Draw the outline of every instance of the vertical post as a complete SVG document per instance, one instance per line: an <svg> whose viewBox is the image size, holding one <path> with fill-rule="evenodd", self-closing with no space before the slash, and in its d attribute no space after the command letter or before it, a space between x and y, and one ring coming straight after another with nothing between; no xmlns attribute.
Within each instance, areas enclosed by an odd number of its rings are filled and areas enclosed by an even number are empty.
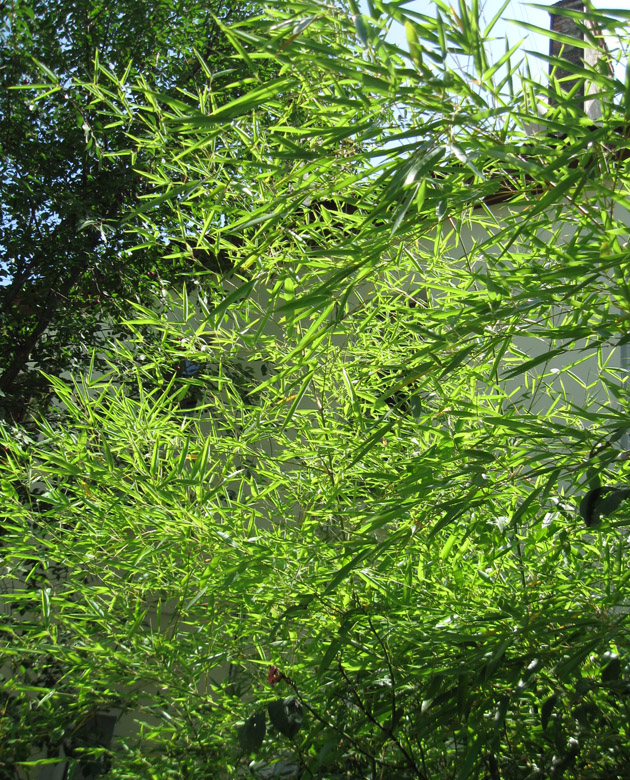
<svg viewBox="0 0 630 780"><path fill-rule="evenodd" d="M580 26L574 19L554 13L555 9L565 9L585 13L586 9L583 0L560 0L550 7L550 31L557 32L569 37L584 41L584 25ZM602 56L602 50L590 47L572 46L550 39L549 55L581 68L595 67ZM586 95L583 81L577 93L584 103L584 111L593 120L601 119L601 105L599 100L587 97L597 90L592 84L586 84ZM552 67L550 63L550 73L552 69L557 79L562 80L562 92L568 93L580 78L568 70L558 67ZM597 30L595 26L589 23L585 25L597 35ZM550 100L551 106L558 103L552 96ZM606 47L602 39L601 46Z"/></svg>
<svg viewBox="0 0 630 780"><path fill-rule="evenodd" d="M584 12L585 8L582 0L560 0L550 8L550 31L560 33L566 36L583 41L584 37L583 32L576 22L571 18L554 13L555 9L565 9ZM572 46L550 39L549 53L550 57L558 58L579 67L583 67L583 49L578 46ZM577 79L569 70L550 65L550 73L553 69L556 79L563 80L562 85L564 93L570 91ZM583 97L585 89L581 85L578 94Z"/></svg>

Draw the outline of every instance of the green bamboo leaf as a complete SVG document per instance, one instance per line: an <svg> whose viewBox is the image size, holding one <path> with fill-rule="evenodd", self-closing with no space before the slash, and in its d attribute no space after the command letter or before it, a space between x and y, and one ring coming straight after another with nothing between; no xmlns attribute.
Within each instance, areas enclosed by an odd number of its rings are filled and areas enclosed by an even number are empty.
<svg viewBox="0 0 630 780"><path fill-rule="evenodd" d="M419 190L419 186L416 186L414 189L407 193L402 203L396 213L395 218L390 233L390 239L395 235L406 215L410 207L414 201Z"/></svg>
<svg viewBox="0 0 630 780"><path fill-rule="evenodd" d="M280 429L281 434L284 431L294 415L311 381L317 370L318 369L313 369L308 372L294 398Z"/></svg>
<svg viewBox="0 0 630 780"><path fill-rule="evenodd" d="M587 82L597 85L606 91L615 91L616 81L610 76L597 70L582 67L566 59L559 57L553 57L540 53L540 58L546 61L553 67L573 74L582 78Z"/></svg>
<svg viewBox="0 0 630 780"><path fill-rule="evenodd" d="M485 28L482 34L482 39L487 39L490 35L496 24L502 17L503 13L509 4L511 0L503 0L501 5Z"/></svg>
<svg viewBox="0 0 630 780"><path fill-rule="evenodd" d="M544 489L544 485L539 485L531 491L521 503L513 514L510 523L511 527L515 527L520 522L522 518L527 516L535 502L539 499Z"/></svg>
<svg viewBox="0 0 630 780"><path fill-rule="evenodd" d="M481 741L477 735L469 735L469 744L465 755L458 772L456 780L467 780L471 775L474 770L481 748Z"/></svg>
<svg viewBox="0 0 630 780"><path fill-rule="evenodd" d="M568 682L577 673L589 654L595 650L599 644L600 641L598 637L597 639L582 642L573 653L568 655L557 665L555 670L558 678L564 682Z"/></svg>
<svg viewBox="0 0 630 780"><path fill-rule="evenodd" d="M380 0L367 0L370 14L373 19L378 20L384 12Z"/></svg>
<svg viewBox="0 0 630 780"><path fill-rule="evenodd" d="M295 347L286 357L283 362L287 362L300 353L316 339L322 338L327 329L333 326L333 323L328 323L322 329L322 326L335 306L334 302L328 305L320 314L310 326L307 331Z"/></svg>
<svg viewBox="0 0 630 780"><path fill-rule="evenodd" d="M369 30L366 21L362 14L355 14L353 18L357 35L364 47L367 47L369 42Z"/></svg>
<svg viewBox="0 0 630 780"><path fill-rule="evenodd" d="M543 363L547 363L555 357L562 354L566 351L566 347L558 347L558 348L550 350L526 361L503 375L503 379L510 379L521 374L526 373L537 366Z"/></svg>
<svg viewBox="0 0 630 780"><path fill-rule="evenodd" d="M348 562L338 570L323 592L323 595L327 595L333 592L341 582L345 580L366 558L372 554L376 560L379 554L391 546L409 538L410 533L405 527L397 532L393 533L385 540L375 547L370 546L363 549L358 553Z"/></svg>
<svg viewBox="0 0 630 780"><path fill-rule="evenodd" d="M341 646L341 641L339 638L335 638L330 642L326 651L323 656L317 671L317 677L320 679L328 670L332 662L335 658Z"/></svg>
<svg viewBox="0 0 630 780"><path fill-rule="evenodd" d="M427 181L425 178L421 183L416 195L415 206L418 212L421 212L426 198L427 188Z"/></svg>
<svg viewBox="0 0 630 780"><path fill-rule="evenodd" d="M529 31L571 47L576 47L584 49L590 49L592 44L589 41L567 35L556 30L542 28L525 21L513 19L509 19L509 21Z"/></svg>
<svg viewBox="0 0 630 780"><path fill-rule="evenodd" d="M521 39L503 54L501 58L483 73L482 78L484 82L490 83L495 74L504 64L508 63L513 55L521 48L522 44L525 39ZM511 1L509 0L505 0L503 8Z"/></svg>
<svg viewBox="0 0 630 780"><path fill-rule="evenodd" d="M484 680L489 680L495 673L501 664L504 658L507 649L512 645L514 638L511 636L506 638L497 646L488 662L484 667L482 676Z"/></svg>
<svg viewBox="0 0 630 780"><path fill-rule="evenodd" d="M440 551L440 559L445 560L448 556L455 542L457 541L458 537L456 534L451 534L445 543Z"/></svg>
<svg viewBox="0 0 630 780"><path fill-rule="evenodd" d="M422 49L415 25L408 20L405 20L404 24L409 50L410 56L415 66L421 71L423 67Z"/></svg>
<svg viewBox="0 0 630 780"><path fill-rule="evenodd" d="M250 295L256 284L256 279L252 279L240 286L227 296L221 303L209 310L209 318L216 324L221 316L235 304L245 299Z"/></svg>
<svg viewBox="0 0 630 780"><path fill-rule="evenodd" d="M209 126L214 126L218 123L229 121L239 116L246 114L263 105L283 92L289 92L298 85L292 77L286 77L275 79L249 91L244 95L229 102L219 108L211 114L191 113L185 116L171 117L166 120L172 125L203 129Z"/></svg>
<svg viewBox="0 0 630 780"><path fill-rule="evenodd" d="M441 530L454 521L464 513L474 507L479 500L475 498L479 488L475 485L469 492L467 496L461 499L456 499L438 509L445 511L444 516L431 526L428 538L430 540L436 536Z"/></svg>

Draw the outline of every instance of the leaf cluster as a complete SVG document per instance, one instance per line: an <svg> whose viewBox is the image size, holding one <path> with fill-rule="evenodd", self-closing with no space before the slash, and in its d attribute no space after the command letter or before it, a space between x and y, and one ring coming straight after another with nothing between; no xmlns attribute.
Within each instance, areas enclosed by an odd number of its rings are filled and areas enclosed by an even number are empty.
<svg viewBox="0 0 630 780"><path fill-rule="evenodd" d="M571 74L594 82L605 111L596 125L585 112L584 93L552 76L547 87L519 74L512 48L494 65L485 50L493 25L483 24L477 5L435 3L432 15L377 0L368 9L307 0L267 6L265 16L225 31L247 71L215 101L212 88L175 100L141 81L88 85L94 112L124 128L128 111L144 122L144 134L127 133L128 150L161 161L143 174L147 196L121 219L141 247L173 246L175 253L212 251L227 241L235 259L232 274L209 286L194 272L180 292L166 291L159 305L136 304L124 323L126 338L100 355L104 366L65 381L50 375L58 408L31 433L4 425L3 487L6 510L1 541L6 562L7 710L52 756L94 712L118 712L119 730L109 752L111 777L279 776L333 778L621 778L628 764L627 496L626 381L617 353L627 342L627 212L629 201L624 99L628 90L610 67ZM26 767L20 731L9 727L3 748L17 767ZM597 13L596 24L618 35L622 53L629 43L618 19ZM409 52L386 39L392 17L406 26ZM532 109L541 94L552 99L542 119ZM592 16L571 11L583 28Z"/></svg>

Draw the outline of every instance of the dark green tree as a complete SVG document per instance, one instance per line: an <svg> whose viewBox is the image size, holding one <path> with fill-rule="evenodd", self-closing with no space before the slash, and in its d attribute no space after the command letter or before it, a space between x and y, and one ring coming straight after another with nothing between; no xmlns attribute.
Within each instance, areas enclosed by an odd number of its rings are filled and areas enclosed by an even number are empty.
<svg viewBox="0 0 630 780"><path fill-rule="evenodd" d="M150 147L137 154L118 155L120 148L130 149L125 133L141 136L153 131L141 112L130 111L126 122L105 123L90 103L90 94L80 85L95 80L115 89L107 76L131 80L141 74L146 87L162 94L194 102L203 84L218 92L247 67L242 60L231 59L233 51L222 26L254 14L254 3L240 0L159 0L149 3L121 0L108 3L91 0L10 0L2 5L4 16L0 26L0 248L0 351L5 357L0 375L1 404L5 416L20 420L30 404L47 392L39 369L55 374L82 364L95 346L114 335L102 325L107 321L114 330L125 299L149 300L163 282L173 283L195 258L163 258L168 250L154 245L128 251L139 242L128 239L121 219L127 209L137 204L148 184L136 172L154 167ZM203 261L216 270L221 263L208 255ZM164 221L172 210L165 209Z"/></svg>

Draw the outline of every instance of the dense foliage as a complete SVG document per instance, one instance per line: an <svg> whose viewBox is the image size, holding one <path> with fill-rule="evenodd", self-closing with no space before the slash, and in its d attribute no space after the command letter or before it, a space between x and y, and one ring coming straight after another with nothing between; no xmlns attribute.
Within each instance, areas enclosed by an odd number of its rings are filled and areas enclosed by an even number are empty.
<svg viewBox="0 0 630 780"><path fill-rule="evenodd" d="M91 349L117 334L127 299L148 301L159 289L160 278L171 283L189 271L193 257L166 257L149 244L138 248L138 238L127 235L123 218L127 208L137 205L150 188L137 170L156 168L149 146L129 149L128 133L143 137L147 131L141 117L126 116L122 121L106 122L96 112L82 83L96 81L106 90L120 77L123 83L141 78L146 87L174 97L197 93L209 83L217 91L234 81L233 49L220 25L253 15L254 5L248 2L165 0L150 3L122 0L107 3L90 0L11 0L2 4L3 18L0 30L0 268L4 286L0 290L0 350L5 357L0 378L3 415L20 420L48 389L34 365L56 375L69 368L88 367ZM160 218L168 223L172 213L166 208Z"/></svg>
<svg viewBox="0 0 630 780"><path fill-rule="evenodd" d="M87 372L66 383L50 376L60 401L35 433L3 427L4 682L0 752L7 777L63 755L77 773L88 761L114 778L284 777L305 778L624 778L630 765L627 523L626 378L618 350L628 340L627 229L630 186L625 150L628 88L610 67L628 51L624 18L565 10L603 56L595 70L572 67L576 83L518 81L514 50L493 65L484 50L493 26L481 24L477 3L454 10L438 1L428 16L375 0L366 16L356 8L306 0L267 5L265 17L230 27L229 37L247 70L236 99L214 104L211 89L175 100L157 95L140 80L89 86L93 110L103 124L142 114L155 130L144 141L161 166L145 176L147 198L124 221L153 252L174 245L204 253L230 240L237 265L213 284L186 284L126 320L127 338L111 347L109 373ZM113 744L88 744L83 726L104 711L120 716ZM595 85L604 110L600 123L587 118L579 87L585 78ZM408 52L384 38L392 16L407 27ZM607 49L584 18L616 37L619 49ZM175 217L162 223L165 203Z"/></svg>

